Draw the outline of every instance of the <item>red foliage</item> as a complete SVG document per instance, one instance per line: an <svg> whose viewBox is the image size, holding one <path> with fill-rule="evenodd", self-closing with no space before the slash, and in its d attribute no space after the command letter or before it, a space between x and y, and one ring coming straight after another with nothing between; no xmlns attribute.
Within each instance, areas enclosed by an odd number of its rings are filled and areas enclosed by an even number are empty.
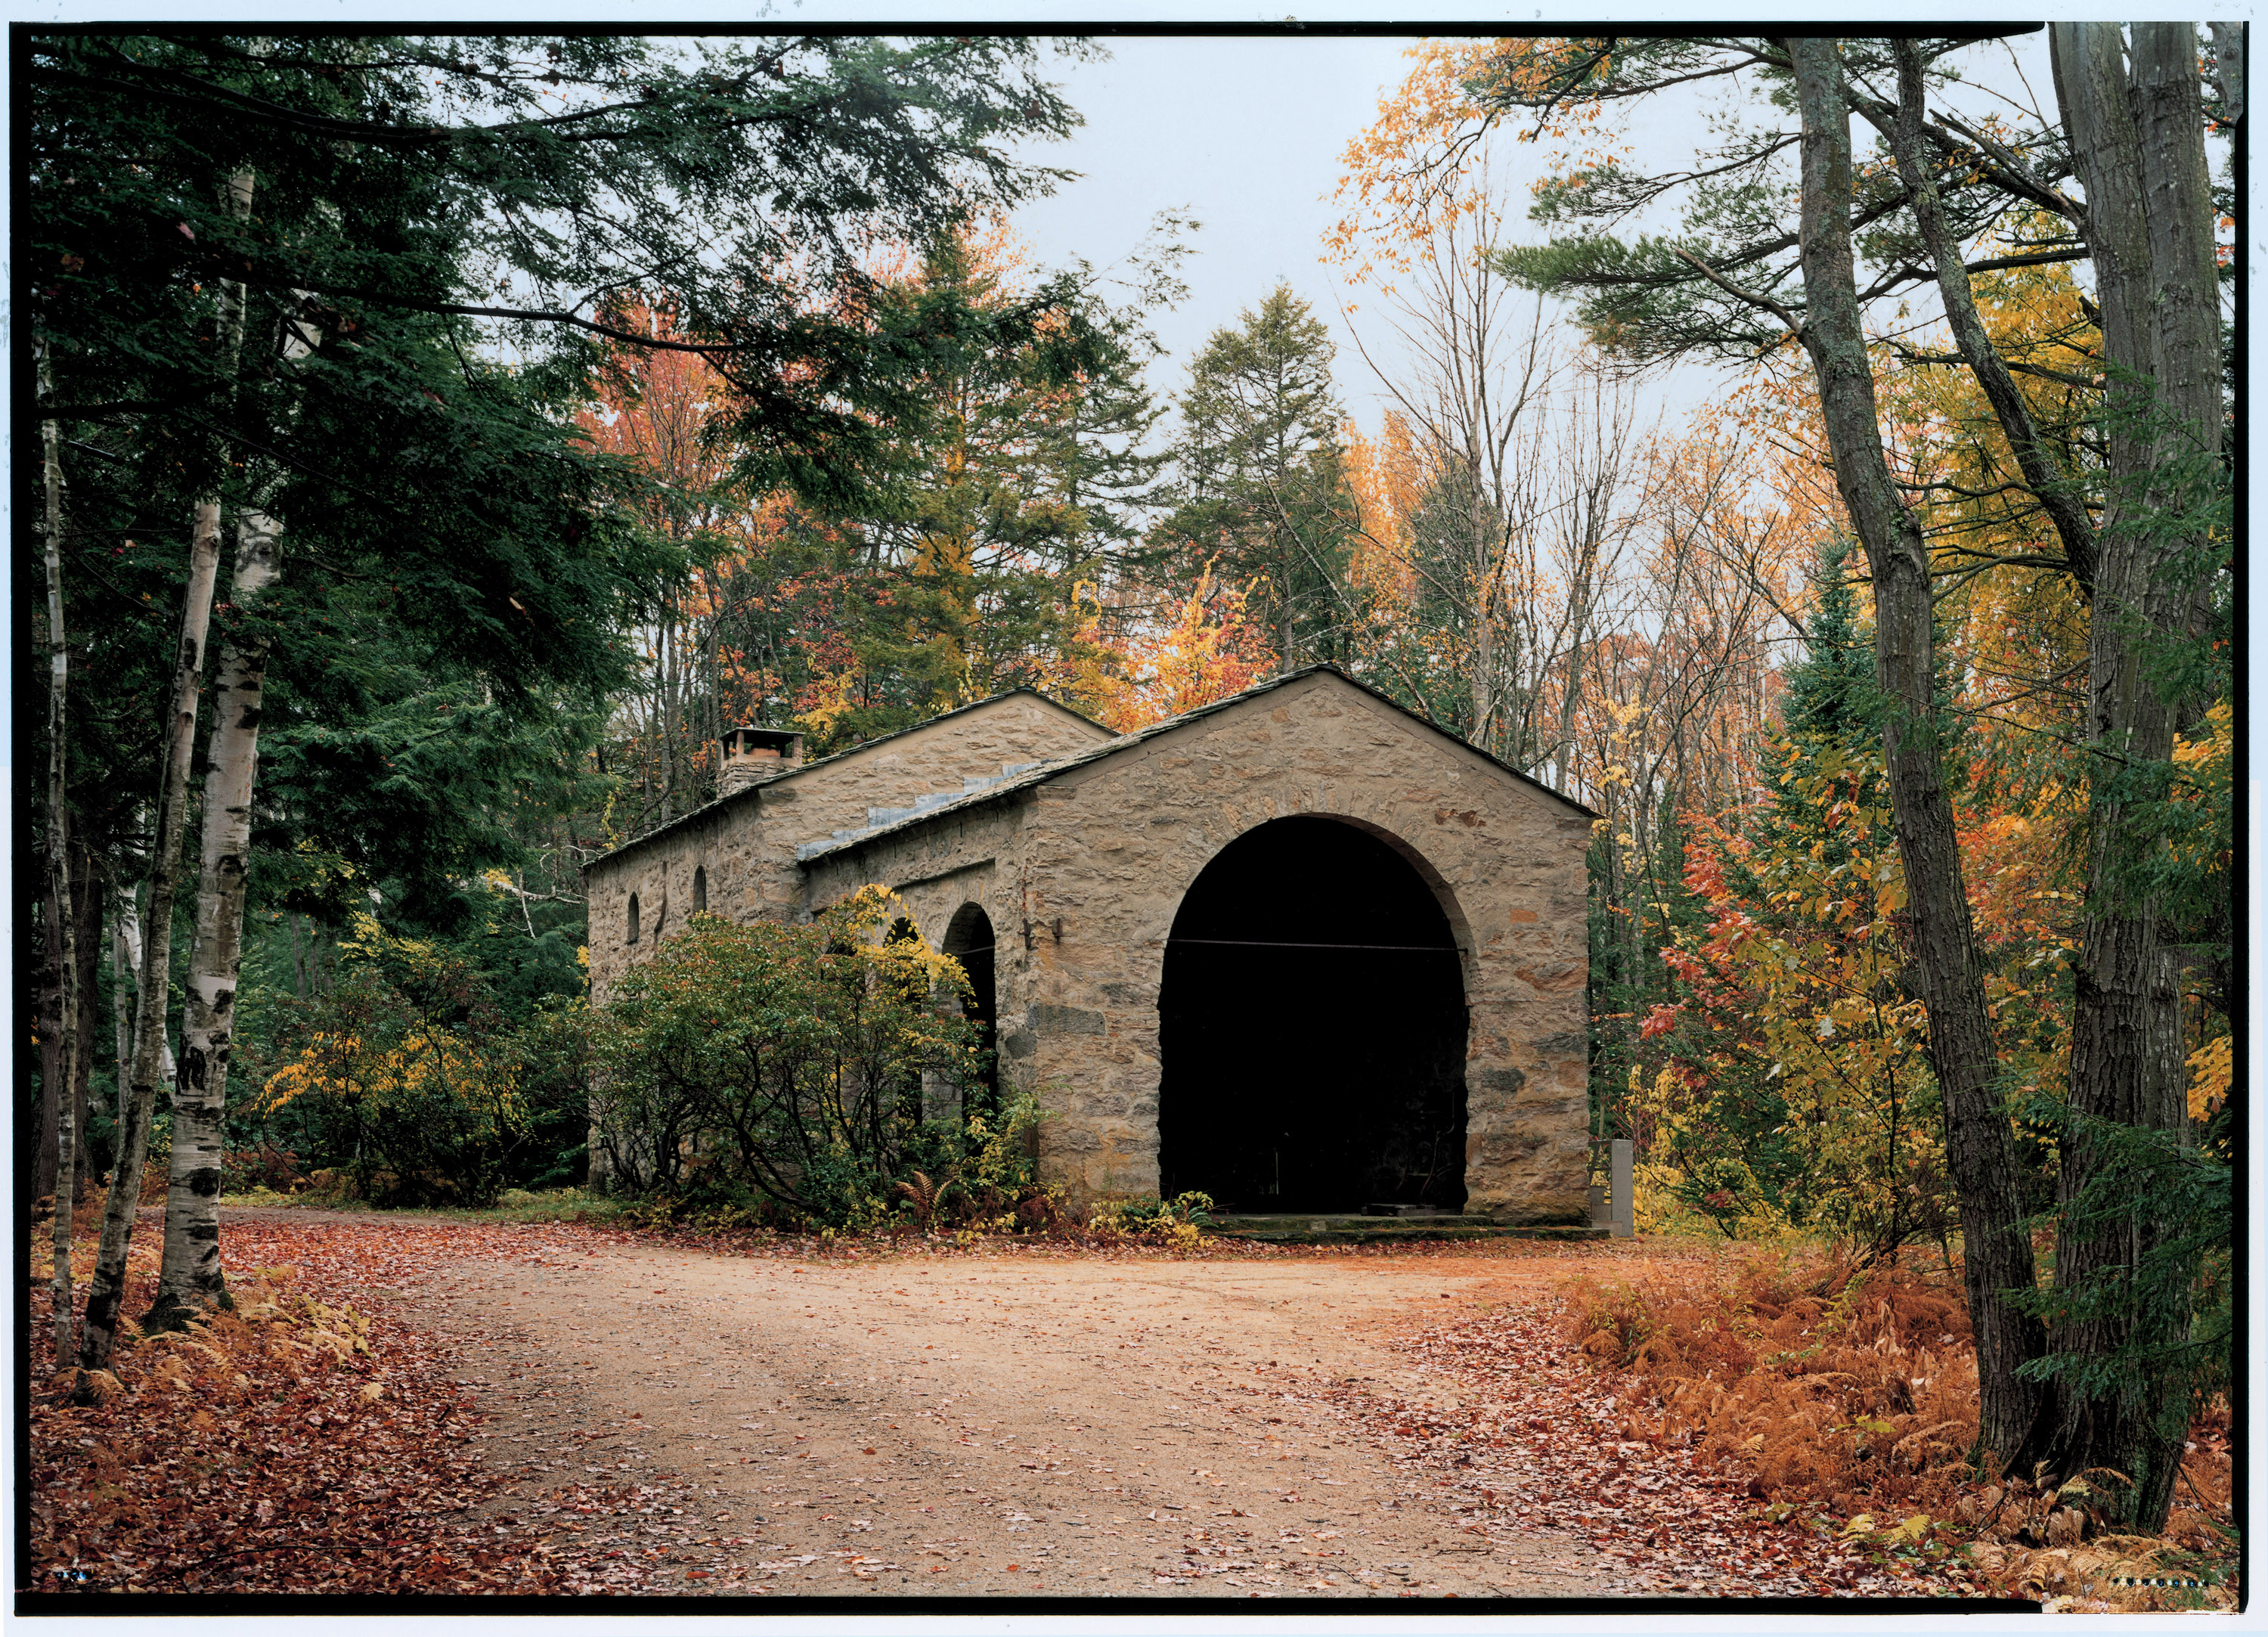
<svg viewBox="0 0 2268 1637"><path fill-rule="evenodd" d="M1605 1371L1625 1374L1635 1391L1624 1399L1619 1430L1655 1448L1680 1448L1749 1472L1749 1494L1785 1512L1868 1519L1878 1541L1906 1518L1927 1519L1912 1546L1966 1547L1980 1581L2002 1593L2115 1596L2120 1609L2177 1606L2150 1588L2116 1588L2110 1576L2163 1574L2154 1565L2168 1552L2222 1555L2230 1519L2227 1405L2220 1405L2195 1427L2183 1469L2183 1499L2161 1540L2098 1533L2099 1501L2080 1486L2042 1492L2020 1476L1990 1482L1967 1463L1977 1430L1977 1365L1967 1309L1956 1275L1885 1263L1860 1272L1834 1262L1748 1257L1719 1265L1715 1279L1680 1275L1610 1284L1587 1275L1572 1282L1561 1331Z"/></svg>
<svg viewBox="0 0 2268 1637"><path fill-rule="evenodd" d="M20 1589L323 1591L353 1589L451 1592L554 1590L560 1578L543 1556L507 1554L476 1508L503 1480L482 1468L477 1416L440 1343L393 1319L367 1294L380 1286L417 1279L453 1257L519 1254L511 1231L411 1222L327 1232L297 1222L287 1235L232 1221L225 1238L239 1306L177 1336L123 1337L110 1373L89 1378L90 1393L74 1396L77 1371L59 1373L34 1388L31 1402L30 1551L18 1574ZM154 1222L138 1234L124 1311L144 1311L153 1293ZM46 1334L44 1292L33 1296L33 1334ZM243 1272L266 1265L267 1281Z"/></svg>

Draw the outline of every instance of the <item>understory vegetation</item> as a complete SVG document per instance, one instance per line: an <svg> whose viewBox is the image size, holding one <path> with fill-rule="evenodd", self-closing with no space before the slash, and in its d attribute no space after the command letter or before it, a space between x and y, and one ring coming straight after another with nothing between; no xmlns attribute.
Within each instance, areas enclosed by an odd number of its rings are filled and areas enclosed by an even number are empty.
<svg viewBox="0 0 2268 1637"><path fill-rule="evenodd" d="M1975 1338L1955 1271L1913 1256L1861 1264L1811 1247L1719 1256L1709 1268L1626 1279L1587 1272L1569 1284L1561 1331L1602 1371L1630 1381L1621 1423L1624 1436L1734 1462L1750 1473L1749 1494L1776 1517L1803 1510L1835 1517L1850 1537L1911 1559L1962 1551L1989 1584L2024 1596L2093 1596L2123 1610L2233 1606L2242 1545L2233 1510L2232 1406L2220 1388L2200 1392L2191 1408L2176 1498L2163 1532L2140 1537L2120 1528L2124 1474L2098 1469L2060 1479L2044 1469L1994 1473L1977 1461L1978 1392ZM2158 1588L2114 1583L2113 1576L2192 1583Z"/></svg>
<svg viewBox="0 0 2268 1637"><path fill-rule="evenodd" d="M1714 1291L1589 1292L1580 1342L1657 1385L1653 1430L1756 1459L1759 1486L1862 1508L1983 1504L2021 1538L2167 1537L2202 1552L2217 1479L2183 1447L2227 1412L2237 1301L2236 785L2237 195L2242 31L2154 20L1986 35L1541 36L1418 41L1343 153L1324 252L1348 300L1253 287L1184 358L1166 358L1158 317L1186 299L1199 225L1182 210L1048 266L1015 213L1079 179L1049 161L1097 43L999 33L913 37L23 31L16 156L26 445L13 498L19 697L39 698L22 1073L27 1229L52 1239L44 1353L98 1397L117 1343L227 1310L222 1197L475 1213L593 1210L677 1229L1197 1247L1209 1199L1075 1200L1042 1178L1048 1086L999 1095L962 971L870 890L807 926L677 917L611 993L591 993L585 866L718 798L722 735L740 722L791 729L821 756L1024 686L1129 734L1307 665L1329 664L1596 818L1582 938L1589 1138L1637 1147L1638 1228L1793 1257ZM91 1288L73 1269L70 1223L99 1201ZM1682 418L1646 412L1669 372L1702 387ZM149 1282L137 1206L164 1204L163 1247Z"/></svg>

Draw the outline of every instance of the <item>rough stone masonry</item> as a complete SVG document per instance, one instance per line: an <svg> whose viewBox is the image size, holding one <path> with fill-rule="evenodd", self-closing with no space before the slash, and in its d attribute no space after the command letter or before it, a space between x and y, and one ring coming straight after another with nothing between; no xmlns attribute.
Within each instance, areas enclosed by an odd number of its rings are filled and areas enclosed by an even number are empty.
<svg viewBox="0 0 2268 1637"><path fill-rule="evenodd" d="M867 882L891 888L932 945L945 947L947 926L989 926L993 945L1000 1082L1040 1096L1042 1175L1086 1198L1149 1193L1159 1187L1160 995L1167 940L1186 894L1222 848L1270 822L1300 815L1337 820L1381 840L1424 880L1447 918L1465 985L1463 1208L1515 1225L1580 1224L1587 1220L1586 849L1595 814L1439 730L1333 668L1300 670L1138 733L1119 736L1027 689L1004 694L817 762L801 763L791 734L728 739L724 796L587 866L593 1002L700 907L733 919L805 918Z"/></svg>

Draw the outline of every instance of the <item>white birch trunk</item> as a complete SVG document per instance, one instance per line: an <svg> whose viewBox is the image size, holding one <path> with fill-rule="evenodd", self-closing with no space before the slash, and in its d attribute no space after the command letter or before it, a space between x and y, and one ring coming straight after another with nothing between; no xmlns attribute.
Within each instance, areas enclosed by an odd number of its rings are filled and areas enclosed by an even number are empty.
<svg viewBox="0 0 2268 1637"><path fill-rule="evenodd" d="M225 1097L241 953L243 916L265 668L271 642L263 633L225 645L215 685L216 720L209 748L195 940L187 990L180 1072L172 1097L174 1118L159 1289L144 1328L157 1328L215 1304L224 1293L217 1202L224 1160ZM252 614L281 571L281 528L265 513L248 510L239 517L230 601L239 615Z"/></svg>
<svg viewBox="0 0 2268 1637"><path fill-rule="evenodd" d="M225 1286L220 1255L218 1198L224 1172L227 1077L233 1041L234 1003L239 980L252 808L256 780L265 672L273 638L257 627L225 645L216 682L216 721L209 748L195 930L186 1001L180 1072L173 1094L174 1123L159 1287L144 1328L172 1324L225 1300ZM284 531L265 512L247 508L239 515L230 603L239 616L253 615L281 574ZM296 320L284 327L283 351L287 362L296 362L312 349Z"/></svg>
<svg viewBox="0 0 2268 1637"><path fill-rule="evenodd" d="M130 880L121 879L116 885L113 937L114 972L118 979L114 998L117 1032L117 1084L122 1098L130 1080L135 1038L136 1008L143 962L143 944L135 887ZM168 1034L161 1027L158 1042L158 1080L169 1094L176 1080L176 1067Z"/></svg>
<svg viewBox="0 0 2268 1637"><path fill-rule="evenodd" d="M115 1087L122 1094L129 1080L132 1051L132 1005L129 992L138 963L138 925L134 933L135 952L129 956L126 917L133 912L132 887L122 878L114 886L111 939L115 1041Z"/></svg>
<svg viewBox="0 0 2268 1637"><path fill-rule="evenodd" d="M165 1033L173 904L203 662L218 562L221 501L217 492L196 502L156 806L157 827L151 859L146 954L140 982L130 1084L121 1097L118 1161L106 1202L101 1237L84 1320L80 1363L88 1369L107 1368L114 1346L126 1279L126 1265L147 1149ZM219 304L222 336L232 371L244 333L247 291L240 284L224 283ZM254 177L244 171L230 178L229 205L240 219L249 215Z"/></svg>
<svg viewBox="0 0 2268 1637"><path fill-rule="evenodd" d="M58 424L51 418L41 421L44 500L44 552L50 673L48 729L50 738L48 838L61 951L57 1081L48 1090L57 1109L57 1160L53 1236L53 1337L56 1368L67 1368L73 1353L73 1291L70 1251L77 1154L76 1087L78 1056L85 1043L80 1038L77 925L68 844L67 732L68 653L64 622L60 544L61 481ZM39 347L38 388L41 398L52 399L54 387L44 343Z"/></svg>

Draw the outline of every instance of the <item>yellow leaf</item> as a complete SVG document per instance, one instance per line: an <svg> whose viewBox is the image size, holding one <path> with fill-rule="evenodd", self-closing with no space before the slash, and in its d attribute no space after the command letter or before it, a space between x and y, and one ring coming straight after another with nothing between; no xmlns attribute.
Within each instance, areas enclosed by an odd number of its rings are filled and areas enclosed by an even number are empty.
<svg viewBox="0 0 2268 1637"><path fill-rule="evenodd" d="M2189 1084L2187 1102L2191 1117L2201 1120L2209 1117L2216 1102L2226 1102L2233 1081L2233 1036L2225 1036L2204 1044L2188 1057Z"/></svg>

